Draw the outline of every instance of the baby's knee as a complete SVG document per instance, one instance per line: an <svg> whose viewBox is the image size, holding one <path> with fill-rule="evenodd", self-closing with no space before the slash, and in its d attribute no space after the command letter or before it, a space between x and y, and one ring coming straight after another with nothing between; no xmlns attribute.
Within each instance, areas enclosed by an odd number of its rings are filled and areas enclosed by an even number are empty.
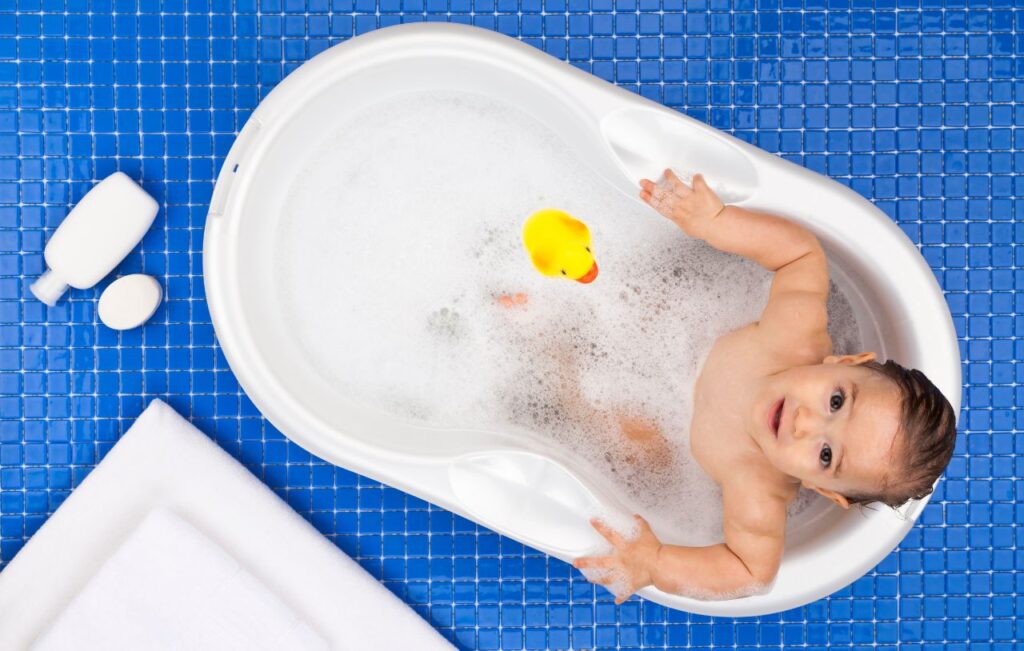
<svg viewBox="0 0 1024 651"><path fill-rule="evenodd" d="M619 414L618 421L620 434L626 441L628 450L625 456L628 462L654 468L665 468L670 464L672 457L672 449L659 426L653 419L627 414Z"/></svg>
<svg viewBox="0 0 1024 651"><path fill-rule="evenodd" d="M624 437L631 442L648 444L655 443L659 440L664 440L661 431L656 422L652 419L631 414L620 414L618 420L620 429Z"/></svg>

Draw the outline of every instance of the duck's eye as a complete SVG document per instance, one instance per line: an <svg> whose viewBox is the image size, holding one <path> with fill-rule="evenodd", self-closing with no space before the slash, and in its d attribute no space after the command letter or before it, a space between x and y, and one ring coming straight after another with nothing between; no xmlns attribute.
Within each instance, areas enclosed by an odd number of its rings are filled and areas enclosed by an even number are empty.
<svg viewBox="0 0 1024 651"><path fill-rule="evenodd" d="M841 388L835 390L831 395L829 404L831 412L835 412L841 409L845 402L845 391Z"/></svg>
<svg viewBox="0 0 1024 651"><path fill-rule="evenodd" d="M821 463L824 468L828 468L830 466L832 459L832 453L831 449L827 443L822 448L819 455L819 459Z"/></svg>
<svg viewBox="0 0 1024 651"><path fill-rule="evenodd" d="M586 247L586 251L589 253L591 253L591 249L588 247Z"/></svg>
<svg viewBox="0 0 1024 651"><path fill-rule="evenodd" d="M567 275L566 271L564 269L560 271L562 275Z"/></svg>

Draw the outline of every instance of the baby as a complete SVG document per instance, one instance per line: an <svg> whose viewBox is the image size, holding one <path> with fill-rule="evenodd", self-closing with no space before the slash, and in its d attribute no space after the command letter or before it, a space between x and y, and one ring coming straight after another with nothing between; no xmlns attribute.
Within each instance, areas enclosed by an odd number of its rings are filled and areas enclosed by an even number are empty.
<svg viewBox="0 0 1024 651"><path fill-rule="evenodd" d="M722 487L724 543L706 547L685 547L662 544L639 515L637 534L627 537L596 520L591 523L614 548L608 555L578 558L575 567L596 570L596 582L615 588L618 603L649 584L666 592L710 599L752 594L766 588L776 576L783 554L787 509L801 487L815 491L843 508L876 501L894 507L927 495L951 458L955 440L955 415L949 402L919 370L909 370L890 360L880 365L872 352L835 356L827 329L828 270L826 257L817 239L801 226L781 218L724 205L698 174L690 187L668 169L662 182L641 181L641 198L684 231L718 249L752 259L775 273L761 320L717 339L695 384L690 443L694 459Z"/></svg>

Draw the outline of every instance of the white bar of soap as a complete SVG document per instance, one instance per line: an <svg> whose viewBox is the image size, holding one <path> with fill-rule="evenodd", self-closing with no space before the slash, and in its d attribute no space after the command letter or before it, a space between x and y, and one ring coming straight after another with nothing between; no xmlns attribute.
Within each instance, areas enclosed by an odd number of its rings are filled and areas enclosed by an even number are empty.
<svg viewBox="0 0 1024 651"><path fill-rule="evenodd" d="M144 324L156 311L162 301L162 287L156 279L144 274L133 274L116 279L105 289L99 300L98 313L102 323L115 330L129 330Z"/></svg>

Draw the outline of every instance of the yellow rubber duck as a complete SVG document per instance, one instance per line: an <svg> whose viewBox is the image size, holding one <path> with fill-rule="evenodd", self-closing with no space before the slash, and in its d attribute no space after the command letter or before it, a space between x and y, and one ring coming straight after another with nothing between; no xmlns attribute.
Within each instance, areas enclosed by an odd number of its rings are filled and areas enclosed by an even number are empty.
<svg viewBox="0 0 1024 651"><path fill-rule="evenodd" d="M563 276L581 283L590 283L598 276L598 267L590 248L591 243L589 229L585 224L562 211L553 209L543 209L530 216L525 223L523 229L523 242L533 264L540 273L551 277Z"/></svg>

